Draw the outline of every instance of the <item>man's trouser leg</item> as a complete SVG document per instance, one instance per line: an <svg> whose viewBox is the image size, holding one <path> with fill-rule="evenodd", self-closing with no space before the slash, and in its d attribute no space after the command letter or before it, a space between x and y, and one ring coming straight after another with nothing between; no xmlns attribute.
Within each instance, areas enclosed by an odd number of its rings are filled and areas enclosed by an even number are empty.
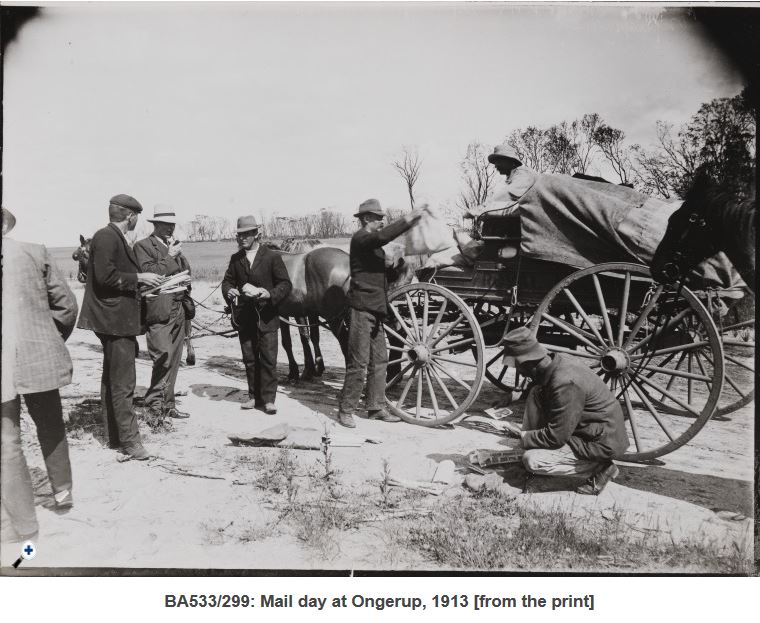
<svg viewBox="0 0 760 623"><path fill-rule="evenodd" d="M150 386L145 395L145 405L151 409L166 410L175 407L175 400L174 389L182 353L184 334L184 311L181 301L173 301L169 319L166 323L150 325L146 335L148 350L153 362L153 366Z"/></svg>
<svg viewBox="0 0 760 623"><path fill-rule="evenodd" d="M566 444L557 449L527 449L522 457L523 464L528 471L534 474L554 476L573 475L587 476L601 468L601 462L587 460L576 457L569 445ZM523 418L523 430L535 430L541 428L545 425L546 419L541 406L541 388L537 386L531 389L527 396Z"/></svg>
<svg viewBox="0 0 760 623"><path fill-rule="evenodd" d="M104 378L106 382L105 392L108 403L105 410L107 417L104 423L109 439L122 446L137 444L141 442L137 421L132 405L136 380L135 361L137 346L135 337L131 336L126 337L105 335L99 334L104 352Z"/></svg>
<svg viewBox="0 0 760 623"><path fill-rule="evenodd" d="M255 374L255 394L258 401L265 403L274 403L276 398L277 386L276 366L277 362L278 338L278 331L262 332L257 331L254 335L252 341L257 356Z"/></svg>
<svg viewBox="0 0 760 623"><path fill-rule="evenodd" d="M385 408L385 392L388 355L382 318L374 315L373 325L370 331L370 353L367 374L366 406L368 411L373 411Z"/></svg>
<svg viewBox="0 0 760 623"><path fill-rule="evenodd" d="M339 412L348 415L353 415L357 408L365 382L365 377L370 357L371 334L373 314L351 308L346 363L346 370L343 388L340 395L339 406Z"/></svg>
<svg viewBox="0 0 760 623"><path fill-rule="evenodd" d="M50 482L54 493L65 491L72 489L72 474L60 395L58 389L47 392L23 395L31 417L35 423L37 430L37 435L45 462Z"/></svg>
<svg viewBox="0 0 760 623"><path fill-rule="evenodd" d="M22 449L20 431L20 401L18 397L1 404L2 418L0 441L0 497L3 514L7 516L15 534L3 532L3 541L21 539L35 535L38 530L31 477Z"/></svg>

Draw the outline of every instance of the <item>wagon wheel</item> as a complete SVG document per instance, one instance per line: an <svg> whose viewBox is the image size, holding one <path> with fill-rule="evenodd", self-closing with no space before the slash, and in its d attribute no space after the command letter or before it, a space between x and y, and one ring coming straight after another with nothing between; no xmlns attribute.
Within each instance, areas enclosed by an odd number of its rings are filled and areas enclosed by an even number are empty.
<svg viewBox="0 0 760 623"><path fill-rule="evenodd" d="M723 383L723 351L719 333L706 309L689 289L683 287L678 294L652 282L648 268L636 264L608 263L581 270L560 281L544 298L531 322L531 328L549 350L572 355L588 363L607 384L621 403L631 444L629 452L620 458L630 461L645 461L670 452L690 441L714 413ZM693 420L675 416L653 405L653 396L658 396L665 405L680 408L692 415ZM693 362L692 373L683 368L683 359ZM568 314L576 320L572 324L565 319Z"/></svg>
<svg viewBox="0 0 760 623"><path fill-rule="evenodd" d="M724 371L725 381L714 416L725 416L753 402L755 393L754 386L754 362L755 358L754 329L755 319L728 324L720 328L724 354ZM711 364L712 357L708 349L700 349L700 359L693 357L680 362L679 368L688 372L699 371L699 364L705 361ZM670 403L660 401L661 395L656 393L651 398L653 403L659 410L684 417L694 417L690 412ZM703 339L703 336L695 335L693 339Z"/></svg>
<svg viewBox="0 0 760 623"><path fill-rule="evenodd" d="M431 283L407 284L392 292L389 298L390 312L386 320L386 334L389 346L389 368L395 372L386 384L386 400L389 410L407 422L430 427L448 423L463 414L475 400L482 386L484 371L484 346L480 326L471 311L462 299L445 288ZM474 363L468 352L473 347L478 356Z"/></svg>

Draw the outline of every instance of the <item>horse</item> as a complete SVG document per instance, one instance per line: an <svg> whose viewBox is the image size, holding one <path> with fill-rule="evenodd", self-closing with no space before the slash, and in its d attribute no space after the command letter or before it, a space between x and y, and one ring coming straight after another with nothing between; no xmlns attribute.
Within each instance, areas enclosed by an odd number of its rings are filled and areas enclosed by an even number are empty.
<svg viewBox="0 0 760 623"><path fill-rule="evenodd" d="M652 274L661 282L671 284L686 276L697 264L721 251L725 253L750 289L755 292L755 230L756 201L754 188L750 189L747 198L738 198L714 183L706 173L698 172L692 185L686 195L683 205L670 216L665 234L654 255L651 266Z"/></svg>
<svg viewBox="0 0 760 623"><path fill-rule="evenodd" d="M304 354L304 371L300 378L306 381L322 374L325 368L320 346L319 335L320 317L337 338L345 358L347 346L347 328L345 324L345 315L350 277L349 255L344 251L330 247L317 247L305 253L295 253L274 249L283 260L293 286L288 296L279 306L281 339L288 358L290 380L299 380L299 369L292 352L289 318L294 318L297 322ZM309 339L314 348L313 357L309 343Z"/></svg>
<svg viewBox="0 0 760 623"><path fill-rule="evenodd" d="M86 238L80 234L80 246L72 253L72 259L78 263L78 267L77 280L81 283L86 283L87 279L87 270L90 253L91 242L92 238ZM186 350L186 363L191 366L195 364L196 360L195 351L191 340L192 332L192 321L185 319L185 335L184 342Z"/></svg>

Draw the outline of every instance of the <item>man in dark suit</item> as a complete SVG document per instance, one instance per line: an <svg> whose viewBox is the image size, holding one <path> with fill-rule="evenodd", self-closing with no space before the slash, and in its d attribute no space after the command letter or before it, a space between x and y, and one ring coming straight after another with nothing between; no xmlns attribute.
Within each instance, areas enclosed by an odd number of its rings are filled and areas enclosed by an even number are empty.
<svg viewBox="0 0 760 623"><path fill-rule="evenodd" d="M101 382L101 398L103 419L110 446L138 460L148 459L149 455L143 446L132 404L136 380L135 360L138 349L136 336L143 333L141 326L139 285L157 286L166 278L151 272L141 272L136 258L125 236L126 232L134 230L142 207L133 197L121 194L111 198L109 205L109 224L95 233L92 239L83 304L77 327L94 331L103 345L104 361Z"/></svg>
<svg viewBox="0 0 760 623"><path fill-rule="evenodd" d="M65 510L72 506L72 473L59 388L71 383L72 363L64 342L73 331L77 313L76 299L44 246L6 238L16 220L9 211L2 208L2 421L0 443L0 511L3 527L0 536L3 541L22 541L35 537L38 530L32 482L22 448L20 418L22 396L37 429L37 434L52 489L56 509Z"/></svg>
<svg viewBox="0 0 760 623"><path fill-rule="evenodd" d="M176 409L175 398L175 384L180 363L185 335L185 310L182 302L188 293L184 290L176 293L160 294L145 299L147 332L147 345L153 364L150 386L146 392L144 401L154 421L161 422L165 417L176 418L186 418L190 415ZM134 244L134 252L141 270L153 272L167 277L189 269L189 264L182 252L182 244L172 238L176 224L176 214L171 206L159 205L154 208L154 219L146 219L154 224L154 231L150 236Z"/></svg>
<svg viewBox="0 0 760 623"><path fill-rule="evenodd" d="M276 370L278 343L277 334L279 323L278 304L286 298L291 291L292 285L285 266L280 256L259 243L259 227L253 216L242 216L237 221L237 239L240 250L232 256L222 283L222 291L225 299L231 301L239 326L239 339L248 382L249 400L240 406L244 409L263 408L267 414L276 414L276 408L274 404L277 387Z"/></svg>

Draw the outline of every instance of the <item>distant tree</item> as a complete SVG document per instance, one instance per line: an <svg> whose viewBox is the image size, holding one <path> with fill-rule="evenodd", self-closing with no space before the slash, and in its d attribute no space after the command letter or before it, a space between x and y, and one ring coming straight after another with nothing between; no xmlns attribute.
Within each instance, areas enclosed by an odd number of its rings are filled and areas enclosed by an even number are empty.
<svg viewBox="0 0 760 623"><path fill-rule="evenodd" d="M460 163L461 177L464 186L456 202L456 206L463 213L486 203L493 191L497 174L496 169L490 165L487 158L488 150L480 142L472 142L467 147L465 155Z"/></svg>
<svg viewBox="0 0 760 623"><path fill-rule="evenodd" d="M594 133L599 126L604 125L601 117L596 113L584 114L580 120L575 120L570 124L569 131L569 136L574 148L575 154L575 164L576 168L574 172L581 173L587 173L593 161L595 152Z"/></svg>
<svg viewBox="0 0 760 623"><path fill-rule="evenodd" d="M548 172L562 174L570 175L578 170L577 154L576 147L573 141L571 125L564 121L559 124L551 126L544 132L545 136L545 160Z"/></svg>
<svg viewBox="0 0 760 623"><path fill-rule="evenodd" d="M538 172L547 172L547 157L546 144L547 142L546 131L534 126L528 126L527 128L514 130L507 138L507 142L515 151L524 165Z"/></svg>
<svg viewBox="0 0 760 623"><path fill-rule="evenodd" d="M415 208L414 191L414 186L418 180L421 168L421 162L416 148L411 148L405 145L402 149L402 155L396 160L392 164L404 181L406 185L409 196L411 208Z"/></svg>
<svg viewBox="0 0 760 623"><path fill-rule="evenodd" d="M621 184L632 184L634 173L634 163L632 156L634 155L632 147L624 145L625 137L625 133L621 130L603 123L594 130L592 137L594 144L600 149L607 162L618 177Z"/></svg>

